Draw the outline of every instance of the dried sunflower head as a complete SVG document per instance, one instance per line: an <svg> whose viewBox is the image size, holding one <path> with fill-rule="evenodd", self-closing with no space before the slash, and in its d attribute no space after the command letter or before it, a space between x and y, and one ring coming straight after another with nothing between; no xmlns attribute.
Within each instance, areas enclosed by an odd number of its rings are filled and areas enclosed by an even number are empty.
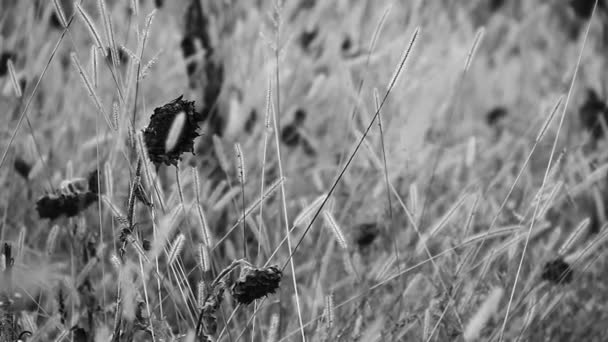
<svg viewBox="0 0 608 342"><path fill-rule="evenodd" d="M65 193L57 194L53 193L47 194L39 198L36 203L36 210L38 211L40 218L44 218L55 219L63 215L70 217L76 216L80 212L88 207L98 199L98 195L91 192L87 192L83 193Z"/></svg>
<svg viewBox="0 0 608 342"><path fill-rule="evenodd" d="M146 145L150 159L156 164L176 165L181 158L181 154L185 152L189 152L193 153L194 139L200 135L197 131L198 129L198 124L204 120L203 116L195 111L194 101L184 101L181 96L173 101L161 107L155 108L150 120L148 127L143 130L144 141ZM178 139L175 145L170 151L166 151L166 142L174 120L181 113L185 113L185 120Z"/></svg>
<svg viewBox="0 0 608 342"><path fill-rule="evenodd" d="M242 268L239 277L234 284L232 288L232 295L239 303L247 305L255 300L275 292L278 289L282 274L281 270L276 266L272 266L265 268L255 268L248 266Z"/></svg>

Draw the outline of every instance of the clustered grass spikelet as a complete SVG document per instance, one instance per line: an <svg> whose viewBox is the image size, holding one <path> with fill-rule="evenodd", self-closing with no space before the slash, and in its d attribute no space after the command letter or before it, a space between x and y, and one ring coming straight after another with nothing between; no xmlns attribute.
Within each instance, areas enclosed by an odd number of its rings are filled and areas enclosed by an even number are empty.
<svg viewBox="0 0 608 342"><path fill-rule="evenodd" d="M200 135L197 131L199 122L203 121L203 117L195 111L194 101L184 101L181 96L162 107L155 108L150 120L148 127L143 130L144 141L150 158L156 165L164 164L169 165L176 165L181 158L181 155L186 152L194 153L194 139ZM180 113L185 113L185 121L180 135L170 152L166 150L166 142L173 122Z"/></svg>
<svg viewBox="0 0 608 342"><path fill-rule="evenodd" d="M232 288L232 295L239 303L247 305L256 300L274 292L278 289L282 274L281 270L276 266L272 266L264 268L256 268L248 266L244 266L241 270L240 276L235 282Z"/></svg>

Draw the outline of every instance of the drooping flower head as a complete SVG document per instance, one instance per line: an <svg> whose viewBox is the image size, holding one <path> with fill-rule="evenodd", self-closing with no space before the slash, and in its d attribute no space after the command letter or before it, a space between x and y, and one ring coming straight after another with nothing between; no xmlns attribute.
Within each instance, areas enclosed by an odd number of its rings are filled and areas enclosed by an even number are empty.
<svg viewBox="0 0 608 342"><path fill-rule="evenodd" d="M155 108L154 112L150 118L150 123L143 131L144 141L147 148L150 159L156 164L177 165L183 153L188 152L193 153L194 139L200 135L197 131L199 123L204 120L200 113L195 112L194 101L184 101L181 96L171 102L161 107ZM181 130L177 139L170 151L166 151L166 142L174 121L182 112L186 118L181 126Z"/></svg>

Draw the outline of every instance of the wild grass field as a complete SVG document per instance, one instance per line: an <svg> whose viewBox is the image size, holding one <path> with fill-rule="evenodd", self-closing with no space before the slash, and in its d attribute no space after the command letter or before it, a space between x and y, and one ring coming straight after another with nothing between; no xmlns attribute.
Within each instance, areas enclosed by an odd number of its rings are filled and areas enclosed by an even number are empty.
<svg viewBox="0 0 608 342"><path fill-rule="evenodd" d="M607 210L607 98L608 5L601 1L468 1L276 0L259 1L133 0L0 1L0 166L0 341L608 341Z"/></svg>

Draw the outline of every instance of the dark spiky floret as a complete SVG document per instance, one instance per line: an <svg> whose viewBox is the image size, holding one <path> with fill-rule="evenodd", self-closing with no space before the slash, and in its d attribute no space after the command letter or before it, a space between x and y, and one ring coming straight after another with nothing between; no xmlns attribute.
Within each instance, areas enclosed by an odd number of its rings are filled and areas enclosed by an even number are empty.
<svg viewBox="0 0 608 342"><path fill-rule="evenodd" d="M282 271L276 266L272 266L265 268L254 268L247 266L241 269L241 274L232 287L232 295L241 304L247 305L255 300L263 297L275 292L279 288L279 284L282 277Z"/></svg>
<svg viewBox="0 0 608 342"><path fill-rule="evenodd" d="M23 159L21 157L17 156L14 161L14 168L16 172L26 180L28 180L29 174L31 170L32 166Z"/></svg>
<svg viewBox="0 0 608 342"><path fill-rule="evenodd" d="M10 51L6 51L1 53L0 56L0 77L1 77L5 76L8 72L8 61L9 59L13 61L14 64L16 58L16 54Z"/></svg>
<svg viewBox="0 0 608 342"><path fill-rule="evenodd" d="M97 194L90 192L80 193L60 194L50 193L39 198L36 203L36 210L38 211L40 218L44 218L55 219L63 215L70 217L76 216L79 213L89 207L92 203L96 202L98 198Z"/></svg>
<svg viewBox="0 0 608 342"><path fill-rule="evenodd" d="M600 99L596 92L592 88L587 88L587 98L579 110L579 114L581 122L584 128L588 130L595 139L603 138L604 134L603 128L601 122L602 117L608 124L608 107L605 102Z"/></svg>
<svg viewBox="0 0 608 342"><path fill-rule="evenodd" d="M486 115L486 121L487 125L492 126L493 126L497 124L504 118L508 115L508 112L506 108L501 106L497 106L490 110Z"/></svg>
<svg viewBox="0 0 608 342"><path fill-rule="evenodd" d="M380 229L376 222L367 222L356 225L354 228L355 235L354 236L354 243L361 248L367 247L373 243L376 239L380 233Z"/></svg>
<svg viewBox="0 0 608 342"><path fill-rule="evenodd" d="M148 127L143 130L144 139L150 159L156 164L176 165L181 158L181 154L187 152L193 153L194 139L200 135L197 131L199 123L203 121L203 117L194 110L194 101L184 101L181 96L173 101L161 107L155 108L150 120ZM166 141L173 122L177 115L182 112L185 113L186 117L180 136L174 148L170 151L165 151Z"/></svg>
<svg viewBox="0 0 608 342"><path fill-rule="evenodd" d="M548 281L555 284L559 284L561 283L566 284L571 282L573 277L572 270L569 264L568 264L563 258L559 257L546 263L543 268L541 279Z"/></svg>

